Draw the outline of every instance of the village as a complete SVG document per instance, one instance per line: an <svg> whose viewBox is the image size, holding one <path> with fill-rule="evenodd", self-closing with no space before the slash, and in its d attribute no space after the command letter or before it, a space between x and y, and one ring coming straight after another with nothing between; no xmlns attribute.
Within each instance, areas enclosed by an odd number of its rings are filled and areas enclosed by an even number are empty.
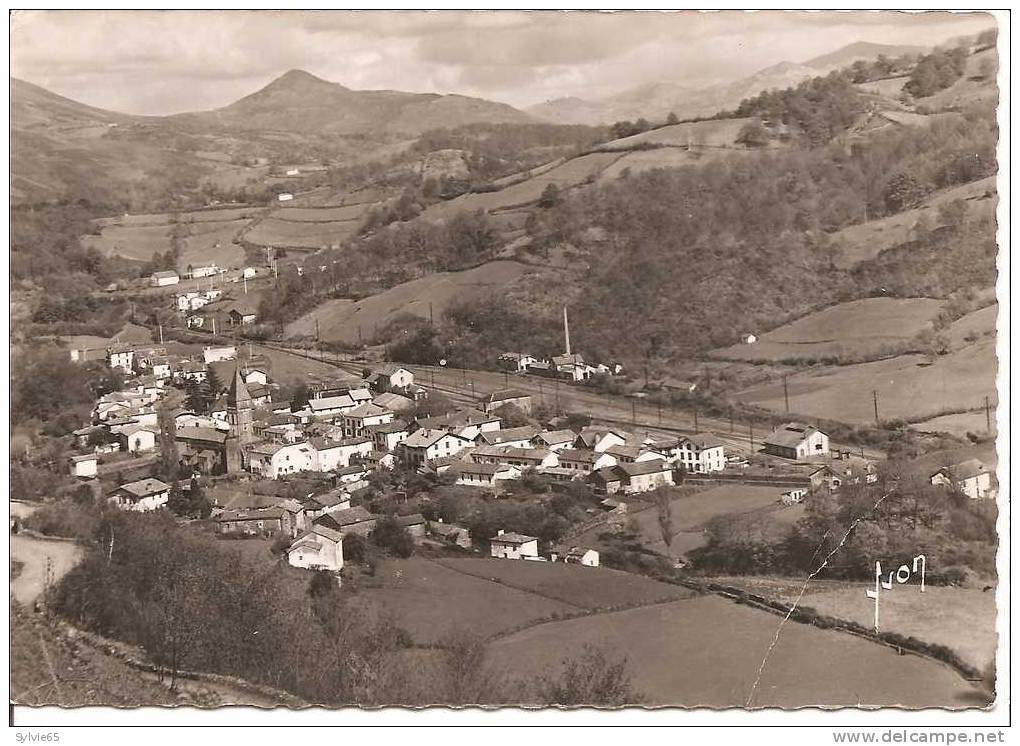
<svg viewBox="0 0 1020 746"><path fill-rule="evenodd" d="M74 432L78 452L71 457L70 472L110 504L127 511L166 510L173 493L187 493L204 483L217 533L224 536L262 537L278 541L290 566L332 573L339 582L345 566L344 539L352 535L370 537L381 520L391 520L411 541L506 559L600 565L599 549L568 541L592 536L592 527L618 531L628 524L628 508L647 506L651 494L678 487L772 488L775 510L801 508L815 494L878 481L877 461L832 445L827 434L811 424L790 421L779 426L754 451L729 447L714 433L633 432L613 424L577 423L562 415L540 420L531 394L511 386L484 393L471 388L473 403L439 402L407 366L387 362L365 367L361 378L337 368L336 375L301 381L302 401L282 398L269 361L236 344L203 347L201 356L170 355L163 344L118 341L104 349L70 347L71 362L101 359L124 378L124 387L96 400L91 421ZM551 493L580 490L594 498L586 519L555 543L500 527L491 536L473 537L465 526L425 518L412 502L389 500L387 513L373 513L365 496L378 493L373 485L400 496L400 484L387 476L399 473L468 488L486 500L498 501L523 480L539 481ZM551 375L576 385L597 373L620 373L620 367L592 366L571 349L567 316L564 309L564 353L545 362L525 353L501 353L499 363L515 375ZM974 459L932 472L930 484L957 490L973 499L994 498L993 471ZM260 482L286 483L312 477L306 492L254 490ZM177 481L156 478L170 450ZM174 299L179 311L191 310L185 300L207 297L191 293ZM678 552L670 560L681 568L687 559Z"/></svg>

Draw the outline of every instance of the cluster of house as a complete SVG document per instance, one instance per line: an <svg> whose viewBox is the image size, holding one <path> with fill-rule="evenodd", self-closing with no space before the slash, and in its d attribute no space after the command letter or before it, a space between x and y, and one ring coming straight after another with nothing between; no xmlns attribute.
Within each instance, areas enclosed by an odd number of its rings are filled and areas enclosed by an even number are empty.
<svg viewBox="0 0 1020 746"><path fill-rule="evenodd" d="M588 364L580 353L567 353L546 359L537 358L530 354L519 352L505 352L498 356L499 366L506 371L567 379L576 382L586 381L597 375L617 375L623 373L623 366L618 363L607 364L603 363Z"/></svg>
<svg viewBox="0 0 1020 746"><path fill-rule="evenodd" d="M182 278L191 279L197 279L224 274L227 270L219 267L213 263L196 267L189 267L188 272L184 274ZM153 272L150 282L153 287L166 287L176 285L181 281L182 275L173 270Z"/></svg>

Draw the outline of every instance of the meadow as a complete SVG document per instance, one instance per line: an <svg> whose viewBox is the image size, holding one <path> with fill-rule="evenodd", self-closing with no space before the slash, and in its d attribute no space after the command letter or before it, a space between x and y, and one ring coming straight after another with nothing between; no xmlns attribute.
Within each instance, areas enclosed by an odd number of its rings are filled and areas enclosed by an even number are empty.
<svg viewBox="0 0 1020 746"><path fill-rule="evenodd" d="M752 344L739 343L710 353L713 358L751 362L775 362L794 360L838 359L842 361L853 361L895 352L934 320L944 306L944 301L925 298L900 299L879 297L841 303L809 314L761 335L758 341Z"/></svg>
<svg viewBox="0 0 1020 746"><path fill-rule="evenodd" d="M261 246L270 246L288 248L303 248L316 249L324 247L338 246L356 234L361 225L361 219L353 219L330 221L298 221L284 220L274 216L260 221L247 232L244 237L247 242Z"/></svg>
<svg viewBox="0 0 1020 746"><path fill-rule="evenodd" d="M599 646L614 660L623 657L639 702L645 705L698 707L744 707L759 668L782 618L711 595L669 603L582 617L531 627L491 643L488 658L495 667L511 667L523 679L555 672L555 662L580 655L586 645ZM769 658L751 707L851 706L970 707L984 705L984 696L949 667L913 655L899 655L890 648L842 633L791 622L786 624Z"/></svg>
<svg viewBox="0 0 1020 746"><path fill-rule="evenodd" d="M154 253L167 253L171 248L171 223L167 215L148 215L123 218L124 222L104 224L99 235L90 234L82 237L83 245L94 248L105 256L116 256L135 261L149 261ZM244 261L244 250L234 240L248 224L248 219L243 218L221 220L203 219L192 222L181 220L184 231L182 239L183 245L178 265L178 271L184 271L189 264L195 265L213 262L224 268L241 267Z"/></svg>
<svg viewBox="0 0 1020 746"><path fill-rule="evenodd" d="M512 261L494 261L469 270L436 273L398 285L383 292L356 301L341 299L329 300L287 326L286 337L314 336L318 320L320 337L325 340L352 343L359 341L359 327L363 339L368 340L381 328L400 315L411 314L427 319L431 315L438 320L449 306L480 298L496 298L503 288L515 281L528 271L528 266Z"/></svg>
<svg viewBox="0 0 1020 746"><path fill-rule="evenodd" d="M994 339L984 339L963 349L932 359L924 355L905 355L877 361L804 372L791 375L788 380L790 411L805 416L822 418L857 424L872 423L875 419L873 393L877 395L880 420L907 419L911 421L938 416L946 412L973 410L983 407L986 395L993 404L997 401L995 384L996 360ZM783 382L775 381L755 386L735 394L735 399L778 412L785 411Z"/></svg>
<svg viewBox="0 0 1020 746"><path fill-rule="evenodd" d="M439 642L462 631L486 637L517 628L532 621L577 612L577 607L450 569L441 564L417 556L406 560L386 560L377 567L374 578L364 582L358 593L393 614L398 625L405 629L416 643L424 644Z"/></svg>
<svg viewBox="0 0 1020 746"><path fill-rule="evenodd" d="M604 150L628 149L641 146L676 146L685 147L691 144L707 147L734 147L741 130L750 121L749 117L728 119L710 120L665 126L627 137L611 141L600 146Z"/></svg>
<svg viewBox="0 0 1020 746"><path fill-rule="evenodd" d="M573 564L508 560L489 558L445 559L439 561L447 568L558 601L579 609L597 610L611 607L653 603L669 599L687 598L693 593L682 586L676 586L645 577L603 567L589 567Z"/></svg>

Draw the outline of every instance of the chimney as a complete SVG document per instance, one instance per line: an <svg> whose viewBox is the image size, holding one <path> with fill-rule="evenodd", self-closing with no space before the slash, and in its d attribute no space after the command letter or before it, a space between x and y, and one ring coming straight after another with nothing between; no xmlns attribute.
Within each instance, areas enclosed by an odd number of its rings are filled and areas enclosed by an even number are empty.
<svg viewBox="0 0 1020 746"><path fill-rule="evenodd" d="M568 319L567 308L565 305L563 309L564 324L565 346L565 351L568 357L571 353Z"/></svg>

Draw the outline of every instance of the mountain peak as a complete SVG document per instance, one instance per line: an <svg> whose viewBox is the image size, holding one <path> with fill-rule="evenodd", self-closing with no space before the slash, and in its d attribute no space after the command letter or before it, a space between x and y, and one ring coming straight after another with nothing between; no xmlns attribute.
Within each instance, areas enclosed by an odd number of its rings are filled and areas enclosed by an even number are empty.
<svg viewBox="0 0 1020 746"><path fill-rule="evenodd" d="M347 90L340 84L328 81L304 70L298 69L292 69L280 75L261 90L302 90L329 89L333 90L340 89Z"/></svg>

